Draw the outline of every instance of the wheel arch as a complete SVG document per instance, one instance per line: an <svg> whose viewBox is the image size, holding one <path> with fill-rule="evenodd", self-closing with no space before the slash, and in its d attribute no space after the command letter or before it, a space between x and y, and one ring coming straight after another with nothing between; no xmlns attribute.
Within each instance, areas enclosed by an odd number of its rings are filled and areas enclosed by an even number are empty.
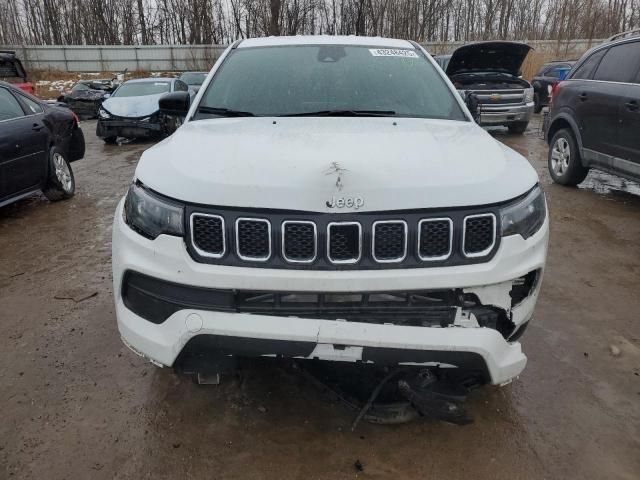
<svg viewBox="0 0 640 480"><path fill-rule="evenodd" d="M578 126L573 118L565 113L562 113L555 116L549 125L546 137L548 144L550 147L553 136L561 129L565 128L570 130L573 134L577 144L580 155L581 163L585 166L587 166L584 160L582 138Z"/></svg>

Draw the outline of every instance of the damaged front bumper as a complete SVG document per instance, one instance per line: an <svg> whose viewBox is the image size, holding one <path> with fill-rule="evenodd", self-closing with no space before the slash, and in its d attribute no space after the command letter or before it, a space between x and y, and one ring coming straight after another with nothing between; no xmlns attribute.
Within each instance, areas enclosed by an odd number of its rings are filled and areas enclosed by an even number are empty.
<svg viewBox="0 0 640 480"><path fill-rule="evenodd" d="M156 137L162 135L164 131L162 123L159 118L153 117L146 121L135 119L128 120L124 119L108 120L102 119L98 120L96 128L96 135L100 138L110 138L120 136L130 138Z"/></svg>
<svg viewBox="0 0 640 480"><path fill-rule="evenodd" d="M529 122L534 112L534 103L532 102L522 105L511 105L507 104L499 105L482 105L480 116L480 125L485 126L507 126L513 123L520 123Z"/></svg>
<svg viewBox="0 0 640 480"><path fill-rule="evenodd" d="M523 370L527 361L516 338L532 316L539 289L547 248L548 222L534 235L526 240L519 236L504 237L494 258L483 264L417 269L322 271L259 269L195 263L187 252L181 238L162 235L152 241L137 234L124 224L120 205L116 213L113 235L113 263L118 327L127 346L158 364L177 367L190 353L247 356L278 356L348 362L366 362L389 365L421 365L462 369L474 372L485 382L501 384L509 381Z"/></svg>

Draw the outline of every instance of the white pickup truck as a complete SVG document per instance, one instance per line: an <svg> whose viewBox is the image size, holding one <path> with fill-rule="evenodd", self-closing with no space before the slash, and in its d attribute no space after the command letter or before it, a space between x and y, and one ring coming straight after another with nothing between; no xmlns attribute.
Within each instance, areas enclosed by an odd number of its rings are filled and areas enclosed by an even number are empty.
<svg viewBox="0 0 640 480"><path fill-rule="evenodd" d="M159 366L168 366L207 379L229 358L237 356L284 357L367 364L420 366L437 374L454 369L474 384L504 384L519 374L527 364L518 339L532 317L546 261L549 228L544 194L528 161L480 128L452 84L423 48L410 41L360 37L300 36L243 40L232 44L218 60L192 102L187 92L169 93L160 101L162 110L187 118L173 135L144 152L127 195L117 207L113 231L113 278L118 325L124 343Z"/></svg>

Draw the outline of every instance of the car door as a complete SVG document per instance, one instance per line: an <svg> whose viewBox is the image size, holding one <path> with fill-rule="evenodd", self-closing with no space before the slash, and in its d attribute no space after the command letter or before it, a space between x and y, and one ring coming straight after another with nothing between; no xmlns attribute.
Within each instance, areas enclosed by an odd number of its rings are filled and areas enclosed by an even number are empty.
<svg viewBox="0 0 640 480"><path fill-rule="evenodd" d="M33 109L21 100L28 97L19 94L15 94L8 88L0 87L0 171L2 175L1 197L5 198L39 188L44 181L47 171L47 153L46 149L48 134L43 122L43 113L42 108L36 101Z"/></svg>
<svg viewBox="0 0 640 480"><path fill-rule="evenodd" d="M567 82L562 82L559 94L560 98L558 104L566 105L567 109L572 112L572 116L576 121L582 141L583 148L591 150L596 149L599 124L604 120L601 116L600 107L603 98L599 93L601 86L599 82L592 81L593 76L608 49L601 49L592 53L583 61L577 67L571 74Z"/></svg>
<svg viewBox="0 0 640 480"><path fill-rule="evenodd" d="M618 157L627 161L633 162L635 166L626 166L632 171L626 173L631 173L635 176L640 175L640 70L640 66L635 77L631 82L625 85L621 86L622 94L619 106L620 117L618 133ZM631 42L635 47L635 56L640 59L640 42Z"/></svg>
<svg viewBox="0 0 640 480"><path fill-rule="evenodd" d="M598 89L592 93L589 101L594 102L597 106L599 114L596 118L595 130L593 134L595 138L594 150L600 154L595 159L595 163L603 163L605 167L616 167L612 164L614 156L620 158L625 150L621 147L622 133L623 112L635 113L634 108L637 109L638 99L634 97L634 88L632 83L635 79L640 63L640 56L637 42L627 42L615 45L609 49L598 66L593 77Z"/></svg>

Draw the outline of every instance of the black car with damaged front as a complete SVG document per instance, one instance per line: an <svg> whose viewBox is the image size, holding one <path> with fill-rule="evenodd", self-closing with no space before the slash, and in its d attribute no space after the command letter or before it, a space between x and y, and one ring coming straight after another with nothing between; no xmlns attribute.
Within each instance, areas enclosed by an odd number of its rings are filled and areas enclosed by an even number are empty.
<svg viewBox="0 0 640 480"><path fill-rule="evenodd" d="M57 100L68 105L81 119L92 119L97 117L99 109L103 101L108 98L113 91L118 87L112 80L104 79L97 79L95 80L82 80L76 83L69 91L64 94L59 96Z"/></svg>
<svg viewBox="0 0 640 480"><path fill-rule="evenodd" d="M159 99L169 93L179 91L189 92L188 85L178 79L172 78L147 78L126 81L106 100L102 104L98 111L98 121L96 129L97 136L103 139L105 143L116 143L118 137L137 138L160 137L170 135L181 125L183 118L179 116L168 115L159 110Z"/></svg>

